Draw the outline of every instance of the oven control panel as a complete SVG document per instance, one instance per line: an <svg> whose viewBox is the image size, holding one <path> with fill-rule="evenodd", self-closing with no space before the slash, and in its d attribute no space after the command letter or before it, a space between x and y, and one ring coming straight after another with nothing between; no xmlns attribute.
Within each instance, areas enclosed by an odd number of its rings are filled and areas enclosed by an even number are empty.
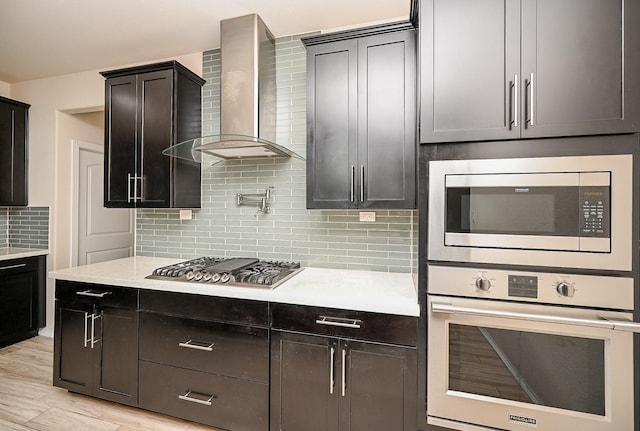
<svg viewBox="0 0 640 431"><path fill-rule="evenodd" d="M551 273L503 270L481 268L428 265L428 294L441 295L541 303L627 310L634 310L634 282L632 278L562 273Z"/></svg>

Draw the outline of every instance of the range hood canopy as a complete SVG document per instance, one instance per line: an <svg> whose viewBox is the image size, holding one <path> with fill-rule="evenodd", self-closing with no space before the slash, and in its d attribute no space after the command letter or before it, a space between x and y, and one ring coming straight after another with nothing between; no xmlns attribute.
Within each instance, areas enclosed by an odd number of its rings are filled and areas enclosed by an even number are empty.
<svg viewBox="0 0 640 431"><path fill-rule="evenodd" d="M244 159L278 157L294 157L303 160L305 159L296 153L278 144L251 136L235 134L220 134L204 136L188 140L163 150L163 154L174 157L191 161L202 163L204 153L221 159ZM213 162L214 164L223 160L217 160Z"/></svg>
<svg viewBox="0 0 640 431"><path fill-rule="evenodd" d="M278 157L302 157L274 142L276 131L276 110L275 41L272 34L257 13L221 21L221 71L220 134L199 137L182 142L163 151L167 155L202 162L202 152L224 159Z"/></svg>

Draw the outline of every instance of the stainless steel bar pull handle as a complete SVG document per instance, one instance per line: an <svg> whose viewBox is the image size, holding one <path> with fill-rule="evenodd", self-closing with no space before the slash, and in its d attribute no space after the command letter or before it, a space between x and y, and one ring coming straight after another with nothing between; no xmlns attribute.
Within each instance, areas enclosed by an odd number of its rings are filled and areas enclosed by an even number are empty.
<svg viewBox="0 0 640 431"><path fill-rule="evenodd" d="M91 347L89 348L93 349L95 344L100 340L95 340L95 321L102 316L94 314L96 313L89 314L86 312L84 312L84 337L83 344L84 348ZM89 327L89 319L91 323Z"/></svg>
<svg viewBox="0 0 640 431"><path fill-rule="evenodd" d="M364 165L361 165L360 185L360 202L364 202L364 191L365 173L365 169Z"/></svg>
<svg viewBox="0 0 640 431"><path fill-rule="evenodd" d="M101 340L100 338L96 339L95 326L95 321L103 317L102 316L102 315L95 314L95 313L91 315L91 341L90 346L92 350L96 344Z"/></svg>
<svg viewBox="0 0 640 431"><path fill-rule="evenodd" d="M200 393L193 391L189 390L183 395L178 395L178 399L195 403L210 406L212 405L212 400L216 395L212 395ZM199 395L207 399L201 399L193 397L192 395Z"/></svg>
<svg viewBox="0 0 640 431"><path fill-rule="evenodd" d="M17 268L26 267L26 264L22 263L24 264L19 264L6 266L4 267L0 267L0 270L4 270L13 269Z"/></svg>
<svg viewBox="0 0 640 431"><path fill-rule="evenodd" d="M355 165L351 165L351 175L350 194L350 201L354 203L355 197Z"/></svg>
<svg viewBox="0 0 640 431"><path fill-rule="evenodd" d="M87 312L84 312L84 335L83 344L84 348L88 347L88 346L91 341L88 336L89 335L88 326L88 320L90 316Z"/></svg>
<svg viewBox="0 0 640 431"><path fill-rule="evenodd" d="M91 290L87 290L85 291L80 291L76 292L76 295L83 296L94 297L99 298L103 298L107 295L111 294L111 292L107 291L106 292L102 292Z"/></svg>
<svg viewBox="0 0 640 431"><path fill-rule="evenodd" d="M182 342L178 343L179 348L180 347L187 348L191 349L212 352L215 344L216 343L201 342L190 339L186 342Z"/></svg>
<svg viewBox="0 0 640 431"><path fill-rule="evenodd" d="M515 74L513 83L512 87L513 95L513 107L512 111L513 113L512 124L514 128L518 128L518 120L519 98L519 87L518 74Z"/></svg>
<svg viewBox="0 0 640 431"><path fill-rule="evenodd" d="M329 393L332 394L334 393L335 379L335 347L331 346L330 353L330 366L329 387Z"/></svg>
<svg viewBox="0 0 640 431"><path fill-rule="evenodd" d="M607 319L606 317L601 317L602 320L594 319L586 319L530 313L523 313L500 310L484 309L479 309L471 307L462 307L449 304L444 304L432 303L431 310L435 313L460 314L471 315L483 317L503 318L530 321L538 322L562 324L595 328L600 329L618 330L628 332L640 333L640 323Z"/></svg>
<svg viewBox="0 0 640 431"><path fill-rule="evenodd" d="M359 329L361 328L362 320L356 319L340 318L336 317L324 316L320 316L315 322L317 324L332 326L343 327L348 328Z"/></svg>
<svg viewBox="0 0 640 431"><path fill-rule="evenodd" d="M341 394L343 398L346 394L346 349L342 348L342 368L341 383L342 381L341 390Z"/></svg>
<svg viewBox="0 0 640 431"><path fill-rule="evenodd" d="M128 173L127 178L127 202L131 202L132 198L131 187L132 176L131 173Z"/></svg>
<svg viewBox="0 0 640 431"><path fill-rule="evenodd" d="M528 86L529 86L529 117L528 121L530 126L534 126L534 74L533 71L530 75Z"/></svg>
<svg viewBox="0 0 640 431"><path fill-rule="evenodd" d="M142 176L138 176L136 177L136 181L134 184L134 189L135 199L138 201L143 201L143 192L144 190L143 185L144 177ZM138 180L140 182L140 186L138 189Z"/></svg>

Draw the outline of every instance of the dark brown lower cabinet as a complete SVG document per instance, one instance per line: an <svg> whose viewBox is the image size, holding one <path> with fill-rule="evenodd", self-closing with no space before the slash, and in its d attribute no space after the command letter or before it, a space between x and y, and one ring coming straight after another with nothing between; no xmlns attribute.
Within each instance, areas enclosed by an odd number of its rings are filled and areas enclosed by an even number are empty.
<svg viewBox="0 0 640 431"><path fill-rule="evenodd" d="M56 285L54 351L54 385L76 392L232 431L415 431L417 427L417 317L401 316L246 300L65 281L57 280Z"/></svg>
<svg viewBox="0 0 640 431"><path fill-rule="evenodd" d="M271 430L292 431L302 430L309 431L416 431L416 348L282 331L272 331L271 418Z"/></svg>
<svg viewBox="0 0 640 431"><path fill-rule="evenodd" d="M139 368L139 407L146 409L231 431L269 431L269 331L268 304L264 302L146 290L141 292Z"/></svg>
<svg viewBox="0 0 640 431"><path fill-rule="evenodd" d="M71 391L127 405L138 406L138 334L137 289L69 282L57 281L56 289L54 344L54 369L53 384Z"/></svg>
<svg viewBox="0 0 640 431"><path fill-rule="evenodd" d="M140 361L140 406L146 409L197 422L234 431L253 431L268 430L268 404L269 388L268 383L261 383L214 374L144 361Z"/></svg>
<svg viewBox="0 0 640 431"><path fill-rule="evenodd" d="M45 256L39 256L25 258L0 261L0 347L8 345L37 335L38 329L44 326L45 314Z"/></svg>

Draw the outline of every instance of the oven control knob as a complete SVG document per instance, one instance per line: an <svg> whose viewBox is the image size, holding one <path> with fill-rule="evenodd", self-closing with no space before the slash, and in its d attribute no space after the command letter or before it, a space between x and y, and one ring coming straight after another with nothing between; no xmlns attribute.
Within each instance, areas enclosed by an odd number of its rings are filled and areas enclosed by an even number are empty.
<svg viewBox="0 0 640 431"><path fill-rule="evenodd" d="M483 276L479 276L475 281L475 284L476 288L482 291L489 291L492 285L490 280Z"/></svg>
<svg viewBox="0 0 640 431"><path fill-rule="evenodd" d="M571 284L565 281L561 281L563 282L559 282L556 286L556 290L558 294L562 296L571 298L574 297L575 291L575 287Z"/></svg>

